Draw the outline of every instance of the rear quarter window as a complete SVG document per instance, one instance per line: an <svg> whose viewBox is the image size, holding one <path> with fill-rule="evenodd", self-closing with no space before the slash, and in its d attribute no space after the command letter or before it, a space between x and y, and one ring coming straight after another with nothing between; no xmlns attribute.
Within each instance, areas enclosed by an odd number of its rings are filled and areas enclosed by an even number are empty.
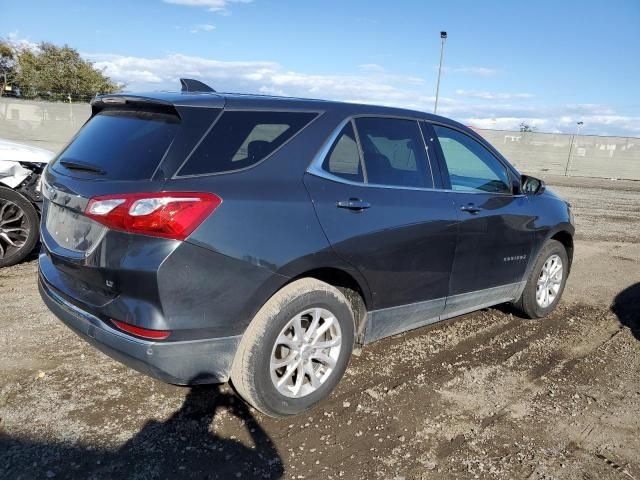
<svg viewBox="0 0 640 480"><path fill-rule="evenodd" d="M139 180L150 179L172 142L180 125L179 116L164 113L121 110L108 110L101 112L89 120L76 137L60 155L52 167L55 171L71 176L78 176L78 171L66 168L60 162L75 162L95 167L103 172L105 178L112 180Z"/></svg>
<svg viewBox="0 0 640 480"><path fill-rule="evenodd" d="M243 169L256 164L264 159L284 144L313 120L319 114L312 112L239 111L224 111L204 139L178 172L177 176L187 176L220 173Z"/></svg>
<svg viewBox="0 0 640 480"><path fill-rule="evenodd" d="M354 182L364 182L363 175L358 148L353 127L350 121L343 129L328 154L323 163L323 169L328 172L336 176L341 177Z"/></svg>

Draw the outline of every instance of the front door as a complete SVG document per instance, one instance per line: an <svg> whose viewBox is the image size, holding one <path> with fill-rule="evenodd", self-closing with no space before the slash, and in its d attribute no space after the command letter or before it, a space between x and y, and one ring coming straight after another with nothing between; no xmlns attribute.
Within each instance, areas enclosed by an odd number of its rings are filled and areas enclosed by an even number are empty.
<svg viewBox="0 0 640 480"><path fill-rule="evenodd" d="M459 222L458 239L445 314L451 315L493 304L513 300L524 275L533 243L533 232L531 228L534 218L531 214L528 197L513 192L512 175L504 164L477 140L459 130L434 124L440 148L439 153L444 160L445 176L447 172Z"/></svg>
<svg viewBox="0 0 640 480"><path fill-rule="evenodd" d="M321 224L335 252L363 274L372 293L373 305L369 306L370 319L365 340L370 341L423 325L437 319L444 309L455 248L457 225L457 217L449 192L434 190L434 178L429 161L433 146L425 145L418 121L392 118L360 117L346 124L327 153L323 163L305 176L305 183L311 195Z"/></svg>

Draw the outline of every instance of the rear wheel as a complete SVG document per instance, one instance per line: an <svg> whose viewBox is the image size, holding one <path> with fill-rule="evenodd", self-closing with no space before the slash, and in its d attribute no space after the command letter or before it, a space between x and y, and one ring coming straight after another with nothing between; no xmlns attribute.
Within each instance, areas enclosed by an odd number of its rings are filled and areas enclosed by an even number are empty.
<svg viewBox="0 0 640 480"><path fill-rule="evenodd" d="M513 305L528 318L540 318L549 314L557 305L564 290L568 273L569 264L568 257L565 247L559 241L549 240L539 254L527 280L527 283L519 300Z"/></svg>
<svg viewBox="0 0 640 480"><path fill-rule="evenodd" d="M354 317L349 303L341 292L330 285L315 279L305 278L291 283L278 292L262 307L249 326L242 339L232 369L231 380L238 393L250 404L265 414L277 417L299 414L311 408L330 394L346 370L352 351L354 339Z"/></svg>
<svg viewBox="0 0 640 480"><path fill-rule="evenodd" d="M24 196L8 188L0 187L0 268L13 265L24 259L33 249L37 242L39 234L39 218L35 208Z"/></svg>

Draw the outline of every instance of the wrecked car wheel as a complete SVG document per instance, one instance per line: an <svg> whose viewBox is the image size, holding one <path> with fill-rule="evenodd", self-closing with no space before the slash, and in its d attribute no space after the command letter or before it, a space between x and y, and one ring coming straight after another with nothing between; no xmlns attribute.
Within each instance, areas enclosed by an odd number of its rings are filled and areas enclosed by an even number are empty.
<svg viewBox="0 0 640 480"><path fill-rule="evenodd" d="M26 198L11 189L0 187L0 268L13 265L24 259L33 249L37 242L39 234L39 219L35 208Z"/></svg>

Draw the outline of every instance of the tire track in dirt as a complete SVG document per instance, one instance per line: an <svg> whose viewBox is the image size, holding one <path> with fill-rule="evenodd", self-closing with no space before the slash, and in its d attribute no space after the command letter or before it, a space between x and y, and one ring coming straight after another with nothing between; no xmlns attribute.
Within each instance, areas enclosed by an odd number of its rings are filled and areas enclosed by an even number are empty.
<svg viewBox="0 0 640 480"><path fill-rule="evenodd" d="M627 327L622 329L608 306L617 292L640 280L636 267L640 227L632 207L640 203L640 184L562 179L558 191L573 202L579 236L590 240L576 242L576 264L566 292L565 301L549 319L528 322L509 315L506 310L488 309L372 344L356 357L334 395L308 414L279 421L251 413L270 437L285 468L285 478L352 478L424 480L454 478L616 480L640 477L640 344ZM174 432L163 425L182 407L189 389L168 386L125 368L85 344L50 315L37 296L35 261L0 271L0 350L0 441L14 440L14 449L0 451L0 473L9 464L25 478L45 477L49 469L58 479L95 454L81 448L88 446L116 458L117 472L129 472L132 464L140 478L153 478L154 466L170 460L176 467L173 476L214 477L221 471L202 467L212 451L193 433L207 430L221 438L252 446L249 419L237 417L229 406L219 406L212 421L187 415ZM142 432L146 432L138 450L115 453ZM113 478L106 466L95 478ZM224 470L227 450L221 452ZM568 303L568 299L593 304ZM221 394L231 394L226 385Z"/></svg>

